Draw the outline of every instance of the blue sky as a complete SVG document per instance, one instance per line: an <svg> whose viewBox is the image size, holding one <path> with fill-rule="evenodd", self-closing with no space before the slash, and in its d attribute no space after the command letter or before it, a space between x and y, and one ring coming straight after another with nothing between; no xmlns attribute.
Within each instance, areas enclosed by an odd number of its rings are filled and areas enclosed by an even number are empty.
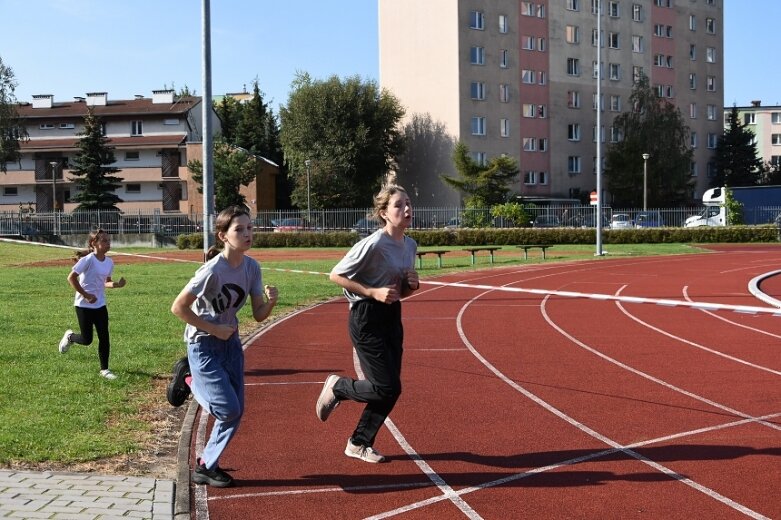
<svg viewBox="0 0 781 520"><path fill-rule="evenodd" d="M173 86L178 89L186 85L201 95L201 0L27 0L0 0L0 17L3 21L0 56L14 71L17 82L16 99L29 102L33 94L54 94L56 102L70 100L87 92L107 91L110 99L127 99L139 94L150 96L152 90ZM212 94L239 92L257 78L266 100L278 112L278 105L286 103L291 81L299 70L321 80L335 74L341 77L357 76L378 81L377 0L211 0ZM725 0L725 81L724 104L743 106L758 98L765 105L781 104L781 71L774 59L777 24L781 17L781 0Z"/></svg>

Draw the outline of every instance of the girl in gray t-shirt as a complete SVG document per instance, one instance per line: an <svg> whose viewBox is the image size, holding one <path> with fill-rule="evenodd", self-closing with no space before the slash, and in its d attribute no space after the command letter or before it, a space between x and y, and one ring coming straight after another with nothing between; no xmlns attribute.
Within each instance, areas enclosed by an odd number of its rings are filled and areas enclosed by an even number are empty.
<svg viewBox="0 0 781 520"><path fill-rule="evenodd" d="M416 242L404 234L412 221L412 206L406 191L398 185L387 185L375 198L375 216L385 223L383 227L357 243L331 271L330 279L341 287L350 304L349 331L365 379L353 379L332 374L326 380L316 405L316 415L324 422L340 401L350 400L367 404L347 444L345 455L372 463L383 462L386 458L373 448L375 438L385 419L393 408L401 392L401 367L403 335L400 300L419 288L418 275L414 268L417 247Z"/></svg>

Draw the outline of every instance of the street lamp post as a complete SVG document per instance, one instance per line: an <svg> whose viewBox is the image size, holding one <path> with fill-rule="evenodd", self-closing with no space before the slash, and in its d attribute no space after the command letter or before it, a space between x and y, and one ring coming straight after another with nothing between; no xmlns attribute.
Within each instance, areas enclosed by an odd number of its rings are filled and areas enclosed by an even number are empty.
<svg viewBox="0 0 781 520"><path fill-rule="evenodd" d="M643 168L643 210L646 211L647 209L647 161L651 155L647 153L643 153L642 157L644 161Z"/></svg>
<svg viewBox="0 0 781 520"><path fill-rule="evenodd" d="M307 177L307 220L311 222L311 218L310 189L310 170L311 160L307 159L305 162Z"/></svg>
<svg viewBox="0 0 781 520"><path fill-rule="evenodd" d="M50 163L52 171L52 213L56 212L56 176L57 166L60 164L56 161L51 161Z"/></svg>

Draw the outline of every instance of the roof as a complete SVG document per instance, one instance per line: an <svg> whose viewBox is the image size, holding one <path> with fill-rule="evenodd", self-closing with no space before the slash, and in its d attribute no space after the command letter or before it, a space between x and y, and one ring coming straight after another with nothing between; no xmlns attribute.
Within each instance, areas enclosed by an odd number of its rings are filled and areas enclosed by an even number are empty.
<svg viewBox="0 0 781 520"><path fill-rule="evenodd" d="M130 100L109 100L106 105L88 105L84 100L68 102L54 102L51 108L35 108L29 103L20 103L17 108L18 114L25 119L77 117L82 118L87 115L88 109L92 108L94 114L99 117L118 116L169 115L177 115L184 114L198 106L203 98L192 96L184 96L171 103L153 103L152 98L138 98Z"/></svg>
<svg viewBox="0 0 781 520"><path fill-rule="evenodd" d="M140 148L148 148L168 146L178 146L184 144L186 140L186 134L121 137L109 138L107 145L125 149ZM68 137L59 139L40 139L21 141L20 146L21 150L27 152L31 151L60 150L74 149L78 148L79 137Z"/></svg>

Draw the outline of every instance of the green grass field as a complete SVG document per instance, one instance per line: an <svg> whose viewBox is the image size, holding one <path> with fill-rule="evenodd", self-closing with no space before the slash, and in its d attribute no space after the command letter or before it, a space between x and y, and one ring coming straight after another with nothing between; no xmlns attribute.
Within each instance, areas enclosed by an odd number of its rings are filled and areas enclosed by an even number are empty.
<svg viewBox="0 0 781 520"><path fill-rule="evenodd" d="M0 388L0 466L54 462L65 465L138 452L154 435L145 410L166 400L160 385L167 383L173 361L184 355L183 324L170 313L170 304L198 266L194 263L146 260L142 263L123 263L123 256L115 257L114 278L126 277L127 287L107 290L111 337L111 368L120 378L111 382L100 377L95 340L90 347L74 345L66 355L59 354L57 345L67 327L77 329L72 290L66 281L71 262L48 267L45 262L70 258L70 250L30 244L0 243L0 321L3 325L0 337L0 363L4 380ZM281 295L274 314L286 314L302 306L340 295L340 290L323 275L285 272L290 269L329 272L334 260L262 261L262 249L259 254L264 270L264 283L276 285ZM641 245L611 245L605 248L611 256L691 253L701 250L683 244ZM445 255L445 269L436 269L434 259L425 258L421 278L472 268L468 255ZM556 246L548 251L548 260L594 259L594 246ZM495 266L521 265L521 251L501 251ZM246 307L241 313L242 331L251 331L254 323ZM114 252L156 254L166 251L159 249L121 249ZM488 256L481 254L476 267L488 267ZM540 260L531 251L529 262Z"/></svg>

